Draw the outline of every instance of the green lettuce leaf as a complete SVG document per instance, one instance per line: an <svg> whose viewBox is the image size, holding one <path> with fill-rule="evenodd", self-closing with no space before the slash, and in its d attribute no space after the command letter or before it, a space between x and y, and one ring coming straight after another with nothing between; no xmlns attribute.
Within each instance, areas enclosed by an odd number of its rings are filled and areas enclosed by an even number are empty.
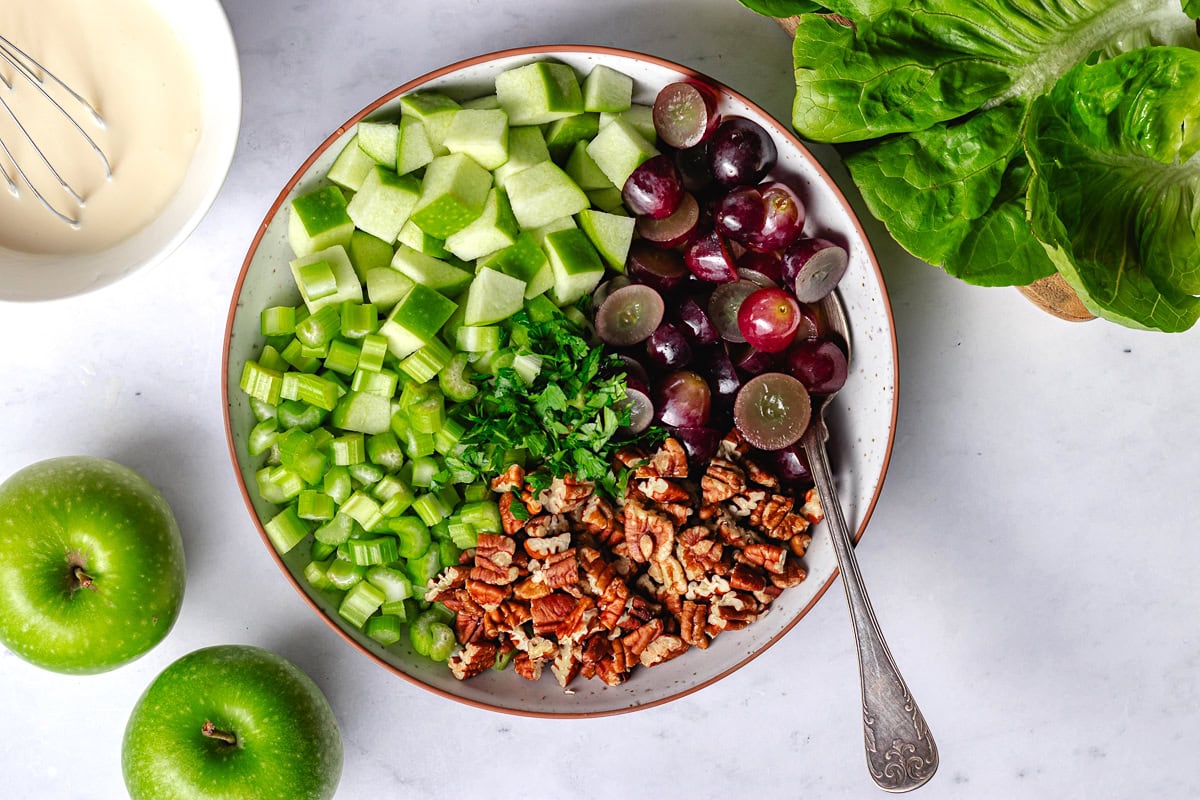
<svg viewBox="0 0 1200 800"><path fill-rule="evenodd" d="M1093 313L1130 326L1177 332L1193 326L1200 312L1200 232L1200 52L1176 47L1151 47L1101 62L1080 64L1033 104L1026 141L1027 156L1033 173L1027 194L1030 225L1059 271Z"/></svg>
<svg viewBox="0 0 1200 800"><path fill-rule="evenodd" d="M810 0L739 0L742 5L764 16L779 18L794 16L819 10L823 7L821 3Z"/></svg>
<svg viewBox="0 0 1200 800"><path fill-rule="evenodd" d="M793 108L793 125L804 138L833 143L867 142L844 159L870 210L908 252L970 283L985 285L1023 285L1052 273L1056 267L1025 221L1028 170L1022 142L1032 102L1081 60L1093 54L1106 58L1155 44L1179 44L1200 48L1194 23L1169 4L1147 0L1073 0L1050 4L1032 0L918 0L893 6L892 0L841 0L826 4L844 16L803 15L793 46L797 91Z"/></svg>

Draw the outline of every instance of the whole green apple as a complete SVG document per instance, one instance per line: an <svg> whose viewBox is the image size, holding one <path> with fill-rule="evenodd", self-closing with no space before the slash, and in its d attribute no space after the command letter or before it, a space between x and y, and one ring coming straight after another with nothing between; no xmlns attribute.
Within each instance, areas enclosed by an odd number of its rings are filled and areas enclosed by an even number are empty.
<svg viewBox="0 0 1200 800"><path fill-rule="evenodd" d="M126 728L122 749L122 765L126 786L133 800L312 800L332 798L338 784L343 764L343 748L338 724L324 695L308 676L288 660L270 651L247 645L218 645L197 650L172 663L155 679L137 703Z"/></svg>
<svg viewBox="0 0 1200 800"><path fill-rule="evenodd" d="M0 641L15 654L39 666L64 673L87 674L109 671L146 653L166 636L178 617L185 586L184 552L176 519L160 492L138 473L113 461L89 455L48 459L20 469L0 485Z"/></svg>

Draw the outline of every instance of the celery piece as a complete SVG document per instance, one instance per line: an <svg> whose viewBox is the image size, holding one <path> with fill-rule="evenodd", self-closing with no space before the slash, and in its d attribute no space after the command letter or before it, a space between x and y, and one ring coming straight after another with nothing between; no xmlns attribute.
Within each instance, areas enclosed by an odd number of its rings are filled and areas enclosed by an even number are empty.
<svg viewBox="0 0 1200 800"><path fill-rule="evenodd" d="M395 481L395 485L389 484L386 490L389 494L383 501L380 509L385 518L398 517L410 508L415 496L408 484L398 478L391 478ZM374 490L379 497L383 486L390 478L386 478L376 485Z"/></svg>
<svg viewBox="0 0 1200 800"><path fill-rule="evenodd" d="M354 372L351 383L351 390L364 393L373 394L389 398L393 397L398 387L398 375L390 370L382 369L375 371L360 369Z"/></svg>
<svg viewBox="0 0 1200 800"><path fill-rule="evenodd" d="M406 483L396 475L387 474L371 488L372 495L382 502L386 503L392 498L405 492L408 488Z"/></svg>
<svg viewBox="0 0 1200 800"><path fill-rule="evenodd" d="M367 440L367 457L370 462L378 465L389 472L394 472L404 463L404 456L403 451L394 434L390 430L370 436Z"/></svg>
<svg viewBox="0 0 1200 800"><path fill-rule="evenodd" d="M352 491L352 482L348 469L343 466L335 466L326 471L323 481L324 492L332 497L336 503L341 504L347 499Z"/></svg>
<svg viewBox="0 0 1200 800"><path fill-rule="evenodd" d="M270 403L251 397L249 403L252 413L256 420L260 422L267 419L277 417L277 405L274 403Z"/></svg>
<svg viewBox="0 0 1200 800"><path fill-rule="evenodd" d="M388 429L392 414L389 398L352 390L343 395L335 407L331 418L334 425L345 430L369 434L380 433Z"/></svg>
<svg viewBox="0 0 1200 800"><path fill-rule="evenodd" d="M269 468L267 479L271 486L274 494L282 499L274 502L287 502L295 498L305 487L305 480L293 470L281 465Z"/></svg>
<svg viewBox="0 0 1200 800"><path fill-rule="evenodd" d="M278 418L272 417L260 421L253 426L247 438L247 449L250 455L255 456L260 455L270 449L275 443L278 437L278 431L279 423Z"/></svg>
<svg viewBox="0 0 1200 800"><path fill-rule="evenodd" d="M329 262L324 260L317 260L297 266L295 273L296 280L303 294L311 301L319 300L334 294L338 287L336 277Z"/></svg>
<svg viewBox="0 0 1200 800"><path fill-rule="evenodd" d="M464 425L455 419L446 419L441 428L435 433L435 451L445 456L451 454L458 445L466 430ZM468 482L473 478L469 478L464 482Z"/></svg>
<svg viewBox="0 0 1200 800"><path fill-rule="evenodd" d="M427 547L426 551L419 556L408 558L405 562L405 571L412 580L418 599L423 599L425 591L432 580L436 578L442 568L437 547Z"/></svg>
<svg viewBox="0 0 1200 800"><path fill-rule="evenodd" d="M372 639L385 647L392 645L401 639L403 619L393 614L377 614L369 617L366 621L364 629L365 633Z"/></svg>
<svg viewBox="0 0 1200 800"><path fill-rule="evenodd" d="M360 369L378 372L382 370L387 353L387 340L384 336L372 333L364 336L361 345L358 365Z"/></svg>
<svg viewBox="0 0 1200 800"><path fill-rule="evenodd" d="M493 493L486 481L477 481L463 488L463 498L465 503L477 502L492 499Z"/></svg>
<svg viewBox="0 0 1200 800"><path fill-rule="evenodd" d="M334 559L330 557L322 560L313 560L306 564L303 573L306 580L310 585L319 590L332 588L333 584L329 579L327 575L327 571Z"/></svg>
<svg viewBox="0 0 1200 800"><path fill-rule="evenodd" d="M319 360L324 359L328 353L328 343L324 343L315 345L309 345L301 342L300 351L300 355L305 358L313 358Z"/></svg>
<svg viewBox="0 0 1200 800"><path fill-rule="evenodd" d="M278 440L281 463L288 465L301 455L315 451L315 440L312 434L303 430L293 428L282 433Z"/></svg>
<svg viewBox="0 0 1200 800"><path fill-rule="evenodd" d="M415 651L419 654L437 661L444 661L448 659L457 643L452 628L430 609L419 614L410 624L409 629L410 640Z"/></svg>
<svg viewBox="0 0 1200 800"><path fill-rule="evenodd" d="M443 426L445 419L445 409L444 396L438 392L408 407L407 414L411 430L419 434L435 434Z"/></svg>
<svg viewBox="0 0 1200 800"><path fill-rule="evenodd" d="M295 334L301 344L311 347L321 347L333 339L340 331L340 316L337 306L327 305L312 313L304 320L297 324Z"/></svg>
<svg viewBox="0 0 1200 800"><path fill-rule="evenodd" d="M338 513L354 519L365 531L374 531L384 519L380 509L380 504L361 489L352 493L350 497L340 506Z"/></svg>
<svg viewBox="0 0 1200 800"><path fill-rule="evenodd" d="M431 455L436 452L436 442L434 434L417 432L409 426L405 430L403 437L405 452L409 459L415 459Z"/></svg>
<svg viewBox="0 0 1200 800"><path fill-rule="evenodd" d="M458 548L463 549L473 548L477 545L477 531L471 524L461 521L455 522L451 521L448 526L450 539Z"/></svg>
<svg viewBox="0 0 1200 800"><path fill-rule="evenodd" d="M311 430L315 448L328 456L331 443L335 435L327 429L319 426Z"/></svg>
<svg viewBox="0 0 1200 800"><path fill-rule="evenodd" d="M272 474L275 468L267 466L257 470L255 474L255 479L259 495L268 502L277 505L285 504L289 500L283 488L272 480Z"/></svg>
<svg viewBox="0 0 1200 800"><path fill-rule="evenodd" d="M404 573L396 569L380 565L370 567L366 574L366 579L385 593L385 602L396 602L412 597L413 589L411 579Z"/></svg>
<svg viewBox="0 0 1200 800"><path fill-rule="evenodd" d="M451 511L437 494L427 493L418 496L413 503L413 509L426 525L432 525L450 515Z"/></svg>
<svg viewBox="0 0 1200 800"><path fill-rule="evenodd" d="M335 437L331 444L331 454L334 464L338 466L346 466L362 462L366 460L365 436L359 432L352 432Z"/></svg>
<svg viewBox="0 0 1200 800"><path fill-rule="evenodd" d="M434 477L440 470L441 466L437 459L430 456L423 456L412 459L412 486L420 488L428 488L432 485Z"/></svg>
<svg viewBox="0 0 1200 800"><path fill-rule="evenodd" d="M304 345L297 339L293 338L281 353L281 358L296 370L305 373L315 373L320 367L320 359L304 354Z"/></svg>
<svg viewBox="0 0 1200 800"><path fill-rule="evenodd" d="M288 400L298 400L327 411L333 410L336 406L342 390L337 384L318 375L307 373L291 371L284 373L281 388L281 397Z"/></svg>
<svg viewBox="0 0 1200 800"><path fill-rule="evenodd" d="M260 314L260 332L265 337L280 335L290 335L294 333L296 322L296 311L294 307L284 306L275 306L264 308Z"/></svg>
<svg viewBox="0 0 1200 800"><path fill-rule="evenodd" d="M360 347L342 339L335 339L329 343L323 363L324 367L337 373L349 376L353 375L357 369L360 352Z"/></svg>
<svg viewBox="0 0 1200 800"><path fill-rule="evenodd" d="M399 362L399 369L417 383L425 383L431 379L450 362L452 355L451 351L438 338L433 338L417 350Z"/></svg>
<svg viewBox="0 0 1200 800"><path fill-rule="evenodd" d="M456 345L457 349L466 353L478 353L499 348L501 341L501 328L495 325L479 326L463 326L459 327L456 333Z"/></svg>
<svg viewBox="0 0 1200 800"><path fill-rule="evenodd" d="M515 355L512 365L513 368L527 386L532 384L537 376L540 372L542 364L542 357L536 354L528 353L530 354L519 354Z"/></svg>
<svg viewBox="0 0 1200 800"><path fill-rule="evenodd" d="M422 520L412 516L393 517L387 521L387 528L397 536L399 556L406 559L422 558L429 549L432 539L430 530Z"/></svg>
<svg viewBox="0 0 1200 800"><path fill-rule="evenodd" d="M478 393L478 389L466 376L469 357L468 353L460 352L454 355L438 374L438 385L443 394L453 402L466 402L472 398Z"/></svg>
<svg viewBox="0 0 1200 800"><path fill-rule="evenodd" d="M266 344L259 356L258 362L261 367L282 372L287 370L288 364L282 357L281 353L272 345Z"/></svg>
<svg viewBox="0 0 1200 800"><path fill-rule="evenodd" d="M474 502L467 502L460 507L459 512L463 521L469 524L478 531L497 534L503 532L501 516L498 503L490 499Z"/></svg>
<svg viewBox="0 0 1200 800"><path fill-rule="evenodd" d="M301 491L297 499L297 514L303 519L318 521L327 521L333 518L336 508L333 498L321 491L313 489L307 489Z"/></svg>
<svg viewBox="0 0 1200 800"><path fill-rule="evenodd" d="M308 523L298 516L294 507L290 505L269 520L264 526L264 530L276 550L281 554L286 554L304 539L310 531Z"/></svg>
<svg viewBox="0 0 1200 800"><path fill-rule="evenodd" d="M333 587L343 590L348 590L362 581L367 568L339 558L334 558L326 571L326 575Z"/></svg>
<svg viewBox="0 0 1200 800"><path fill-rule="evenodd" d="M335 555L337 546L322 542L315 538L311 540L310 551L310 558L314 561L326 561Z"/></svg>
<svg viewBox="0 0 1200 800"><path fill-rule="evenodd" d="M407 598L403 600L393 601L385 601L380 610L382 614L396 616L401 622L405 622L415 618L419 612L418 601L413 598Z"/></svg>
<svg viewBox="0 0 1200 800"><path fill-rule="evenodd" d="M364 487L369 488L384 477L384 471L377 465L364 461L352 465L348 465L348 469L356 484Z"/></svg>
<svg viewBox="0 0 1200 800"><path fill-rule="evenodd" d="M359 581L352 586L346 594L338 608L339 615L356 627L361 627L371 615L379 609L384 600L383 592L368 582L364 581Z"/></svg>
<svg viewBox="0 0 1200 800"><path fill-rule="evenodd" d="M341 309L341 335L350 339L360 339L375 332L379 325L378 308L372 303L359 303L351 300L343 301Z"/></svg>
<svg viewBox="0 0 1200 800"><path fill-rule="evenodd" d="M498 671L504 671L509 665L516 651L514 647L513 649L498 652L495 659L492 669Z"/></svg>
<svg viewBox="0 0 1200 800"><path fill-rule="evenodd" d="M243 392L252 397L274 405L279 402L283 379L283 374L276 370L267 369L254 360L247 360L244 365L240 382L240 386Z"/></svg>
<svg viewBox="0 0 1200 800"><path fill-rule="evenodd" d="M366 539L352 539L347 542L352 562L359 565L368 566L380 565L398 560L397 540L395 536L385 535Z"/></svg>
<svg viewBox="0 0 1200 800"><path fill-rule="evenodd" d="M347 541L354 532L356 523L350 516L337 512L332 519L314 531L314 535L317 541L331 545L340 545Z"/></svg>
<svg viewBox="0 0 1200 800"><path fill-rule="evenodd" d="M449 536L438 543L439 560L441 564L446 565L458 564L462 551L453 538L452 532Z"/></svg>
<svg viewBox="0 0 1200 800"><path fill-rule="evenodd" d="M321 425L327 416L327 411L316 406L299 400L285 400L279 404L276 418L280 426L286 429L295 428L306 431L314 431Z"/></svg>

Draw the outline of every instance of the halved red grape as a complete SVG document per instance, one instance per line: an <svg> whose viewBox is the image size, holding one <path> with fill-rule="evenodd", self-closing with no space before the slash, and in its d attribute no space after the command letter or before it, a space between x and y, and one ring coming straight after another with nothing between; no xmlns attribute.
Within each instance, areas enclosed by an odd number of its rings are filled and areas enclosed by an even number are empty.
<svg viewBox="0 0 1200 800"><path fill-rule="evenodd" d="M629 284L611 292L596 311L595 326L597 334L604 343L620 347L632 345L647 339L661 323L665 308L662 296L652 288L644 284Z"/></svg>
<svg viewBox="0 0 1200 800"><path fill-rule="evenodd" d="M711 344L717 341L721 337L701 303L702 299L695 296L686 296L679 304L674 314L680 328L687 337L696 344Z"/></svg>
<svg viewBox="0 0 1200 800"><path fill-rule="evenodd" d="M739 240L752 250L763 252L777 251L787 247L800 237L806 217L806 212L803 204L792 188L782 182L772 181L755 187L761 199L762 209L762 222L758 227L748 230Z"/></svg>
<svg viewBox="0 0 1200 800"><path fill-rule="evenodd" d="M775 366L778 360L778 354L765 351L755 348L748 344L735 346L730 354L733 363L738 372L744 375L754 376L763 373Z"/></svg>
<svg viewBox="0 0 1200 800"><path fill-rule="evenodd" d="M706 144L702 143L693 147L677 150L674 157L676 166L680 173L685 190L694 193L704 192L714 182L709 167Z"/></svg>
<svg viewBox="0 0 1200 800"><path fill-rule="evenodd" d="M738 315L742 304L746 298L761 288L752 281L741 279L718 286L709 298L708 313L710 318L723 339L740 344L746 341L738 326Z"/></svg>
<svg viewBox="0 0 1200 800"><path fill-rule="evenodd" d="M724 234L732 239L741 241L763 227L765 216L765 210L762 196L757 186L735 186L715 200L712 210L714 224Z"/></svg>
<svg viewBox="0 0 1200 800"><path fill-rule="evenodd" d="M705 85L686 81L670 83L661 89L654 102L652 113L655 130L661 140L673 148L691 148L710 136L719 119L718 100L712 89Z"/></svg>
<svg viewBox="0 0 1200 800"><path fill-rule="evenodd" d="M628 276L618 274L607 280L601 282L592 293L591 300L593 308L598 309L612 292L618 289L628 285L632 282Z"/></svg>
<svg viewBox="0 0 1200 800"><path fill-rule="evenodd" d="M756 349L769 353L776 353L784 350L792 343L803 317L796 299L788 292L778 288L760 288L747 296L740 306L737 317L738 329L746 341Z"/></svg>
<svg viewBox="0 0 1200 800"><path fill-rule="evenodd" d="M661 422L668 425L680 427L701 427L708 423L711 411L711 391L707 382L698 373L688 370L680 370L667 375L660 384L655 394L656 415Z"/></svg>
<svg viewBox="0 0 1200 800"><path fill-rule="evenodd" d="M725 283L736 279L736 269L735 257L724 238L715 229L704 235L693 238L686 246L684 256L685 265L699 279L713 283Z"/></svg>
<svg viewBox="0 0 1200 800"><path fill-rule="evenodd" d="M688 278L689 272L681 253L675 250L661 248L641 239L635 239L632 243L627 257L626 266L629 276L639 282L649 285L662 292L667 292L675 288Z"/></svg>
<svg viewBox="0 0 1200 800"><path fill-rule="evenodd" d="M625 374L627 385L649 395L649 376L644 366L630 355L618 353L617 357Z"/></svg>
<svg viewBox="0 0 1200 800"><path fill-rule="evenodd" d="M794 287L797 299L806 303L818 302L830 293L845 274L848 265L849 255L843 247L821 238L803 238L788 247L782 255L784 284Z"/></svg>
<svg viewBox="0 0 1200 800"><path fill-rule="evenodd" d="M807 456L800 442L776 450L762 451L763 456L779 478L786 482L801 484L811 484L813 480Z"/></svg>
<svg viewBox="0 0 1200 800"><path fill-rule="evenodd" d="M770 134L759 124L747 118L733 117L722 121L709 139L707 147L710 169L716 181L725 186L757 184L773 167L777 160L777 148Z"/></svg>
<svg viewBox="0 0 1200 800"><path fill-rule="evenodd" d="M682 178L672 159L665 155L659 154L644 161L630 174L622 189L622 197L626 207L636 215L646 215L656 219L662 219L673 213L680 204L683 194Z"/></svg>
<svg viewBox="0 0 1200 800"><path fill-rule="evenodd" d="M739 276L752 280L764 286L779 286L782 280L782 263L780 255L776 252L761 252L749 250L737 258L738 272Z"/></svg>
<svg viewBox="0 0 1200 800"><path fill-rule="evenodd" d="M653 420L654 416L654 407L649 397L644 391L627 386L624 407L629 409L630 417L630 422L622 427L622 431L628 433L639 433L647 429Z"/></svg>
<svg viewBox="0 0 1200 800"><path fill-rule="evenodd" d="M752 446L765 450L775 450L792 444L799 440L807 427L811 416L811 403L808 392L802 383L790 375L777 372L770 372L757 376L746 383L738 393L734 407L734 421L737 428Z"/></svg>
<svg viewBox="0 0 1200 800"><path fill-rule="evenodd" d="M828 339L811 340L795 342L785 355L785 362L790 373L803 383L812 394L821 395L828 395L839 391L845 383L848 375L848 366L845 353L836 343Z"/></svg>
<svg viewBox="0 0 1200 800"><path fill-rule="evenodd" d="M712 349L703 360L704 370L709 378L712 390L720 398L732 399L740 389L743 382L735 367L727 346L723 344Z"/></svg>
<svg viewBox="0 0 1200 800"><path fill-rule="evenodd" d="M704 426L684 426L671 428L672 435L682 443L689 459L689 463L695 465L701 473L715 454L722 435L715 428Z"/></svg>
<svg viewBox="0 0 1200 800"><path fill-rule="evenodd" d="M645 240L665 248L672 248L684 243L695 233L700 217L699 206L694 196L686 191L674 213L660 220L649 216L637 217L636 232Z"/></svg>
<svg viewBox="0 0 1200 800"><path fill-rule="evenodd" d="M680 367L689 363L692 358L692 350L684 334L674 325L670 323L663 323L654 330L646 340L646 349L648 360L663 367Z"/></svg>

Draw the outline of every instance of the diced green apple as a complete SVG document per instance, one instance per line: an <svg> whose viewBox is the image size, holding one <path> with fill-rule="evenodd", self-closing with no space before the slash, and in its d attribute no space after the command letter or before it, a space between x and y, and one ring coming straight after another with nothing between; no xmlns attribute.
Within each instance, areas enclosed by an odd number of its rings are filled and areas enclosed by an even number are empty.
<svg viewBox="0 0 1200 800"><path fill-rule="evenodd" d="M364 280L368 271L375 268L389 266L394 250L392 245L362 230L354 230L347 252L354 269L360 280Z"/></svg>
<svg viewBox="0 0 1200 800"><path fill-rule="evenodd" d="M563 170L551 161L545 161L510 176L505 185L515 217L523 228L537 228L560 217L576 214L590 205L587 196Z"/></svg>
<svg viewBox="0 0 1200 800"><path fill-rule="evenodd" d="M630 175L641 163L658 154L658 150L626 119L617 117L608 124L601 127L598 133L587 146L587 152L599 168L617 189L621 189Z"/></svg>
<svg viewBox="0 0 1200 800"><path fill-rule="evenodd" d="M461 107L457 102L442 93L433 91L423 91L402 96L399 101L402 116L407 115L423 123L434 156L441 156L449 153L444 144L444 138L454 116Z"/></svg>
<svg viewBox="0 0 1200 800"><path fill-rule="evenodd" d="M595 65L583 81L582 89L585 110L591 112L619 112L629 109L632 103L633 79L629 76L605 65Z"/></svg>
<svg viewBox="0 0 1200 800"><path fill-rule="evenodd" d="M382 312L390 311L414 286L415 282L412 278L389 266L371 268L367 273L364 280L368 299Z"/></svg>
<svg viewBox="0 0 1200 800"><path fill-rule="evenodd" d="M401 244L397 248L391 263L392 268L408 276L417 283L445 294L452 294L466 287L472 281L472 273L451 264L444 260L424 254L406 245Z"/></svg>
<svg viewBox="0 0 1200 800"><path fill-rule="evenodd" d="M508 147L508 160L493 171L495 185L503 188L509 176L542 162L551 160L541 127L536 126L510 127Z"/></svg>
<svg viewBox="0 0 1200 800"><path fill-rule="evenodd" d="M410 116L402 116L399 125L399 135L396 164L396 172L402 175L411 173L428 165L434 159L434 153L424 124L417 118Z"/></svg>
<svg viewBox="0 0 1200 800"><path fill-rule="evenodd" d="M288 236L289 243L296 257L302 257L335 245L348 246L355 225L347 212L347 201L341 189L333 184L311 191L292 200L290 204Z"/></svg>
<svg viewBox="0 0 1200 800"><path fill-rule="evenodd" d="M539 125L584 111L582 94L578 79L573 68L565 64L543 61L511 69L499 74L496 79L496 92L500 105L508 114L511 125Z"/></svg>
<svg viewBox="0 0 1200 800"><path fill-rule="evenodd" d="M544 244L554 276L554 285L547 294L559 306L569 305L596 288L604 274L605 268L597 251L584 232L575 228L547 234Z"/></svg>
<svg viewBox="0 0 1200 800"><path fill-rule="evenodd" d="M421 195L411 216L412 220L426 233L442 239L464 228L480 215L492 183L491 173L465 154L457 153L435 158L425 169Z"/></svg>
<svg viewBox="0 0 1200 800"><path fill-rule="evenodd" d="M396 162L399 131L398 124L394 122L378 121L362 121L357 124L357 136L360 149L378 164L393 168Z"/></svg>
<svg viewBox="0 0 1200 800"><path fill-rule="evenodd" d="M446 238L444 247L457 257L465 261L473 261L510 245L515 241L520 229L511 209L506 192L493 186L490 191L482 212L478 218L461 230Z"/></svg>
<svg viewBox="0 0 1200 800"><path fill-rule="evenodd" d="M390 243L395 241L400 230L407 221L421 194L421 183L411 175L399 175L390 168L377 164L363 182L361 188L349 201L347 211L357 228Z"/></svg>
<svg viewBox="0 0 1200 800"><path fill-rule="evenodd" d="M586 193L594 190L616 188L588 153L587 148L588 142L582 140L575 143L565 166L565 171Z"/></svg>
<svg viewBox="0 0 1200 800"><path fill-rule="evenodd" d="M363 300L362 285L344 247L339 244L298 258L289 263L295 282L310 313L315 312L328 305L339 304L346 300L355 300L359 302ZM326 264L334 282L333 291L322 291L320 297L310 297L302 275L307 268L322 263Z"/></svg>
<svg viewBox="0 0 1200 800"><path fill-rule="evenodd" d="M524 303L526 286L524 281L484 266L476 276L468 290L463 324L467 326L488 325L504 320L521 309Z"/></svg>
<svg viewBox="0 0 1200 800"><path fill-rule="evenodd" d="M540 243L529 231L522 231L513 244L479 261L481 267L489 267L525 282L525 298L531 298L543 293L554 285L554 275L547 256Z"/></svg>
<svg viewBox="0 0 1200 800"><path fill-rule="evenodd" d="M463 109L455 114L445 136L444 144L450 153L465 153L486 169L493 170L508 161L509 131L507 114L501 109Z"/></svg>
<svg viewBox="0 0 1200 800"><path fill-rule="evenodd" d="M579 226L608 265L617 271L624 272L629 249L633 238L636 220L628 215L613 214L589 208L578 213Z"/></svg>
<svg viewBox="0 0 1200 800"><path fill-rule="evenodd" d="M388 342L388 349L398 360L407 357L430 341L450 318L459 305L433 289L417 283L398 301L380 327L379 332Z"/></svg>
<svg viewBox="0 0 1200 800"><path fill-rule="evenodd" d="M657 133L653 119L653 107L641 104L634 104L625 110L615 113L601 113L599 123L602 129L610 123L619 119L628 123L651 144L657 144Z"/></svg>
<svg viewBox="0 0 1200 800"><path fill-rule="evenodd" d="M577 142L590 141L599 131L599 113L583 113L560 119L547 126L545 136L547 147L553 160L561 164L565 162Z"/></svg>
<svg viewBox="0 0 1200 800"><path fill-rule="evenodd" d="M331 166L327 175L330 181L350 191L357 191L376 163L371 157L358 146L358 137L356 133L343 148Z"/></svg>

